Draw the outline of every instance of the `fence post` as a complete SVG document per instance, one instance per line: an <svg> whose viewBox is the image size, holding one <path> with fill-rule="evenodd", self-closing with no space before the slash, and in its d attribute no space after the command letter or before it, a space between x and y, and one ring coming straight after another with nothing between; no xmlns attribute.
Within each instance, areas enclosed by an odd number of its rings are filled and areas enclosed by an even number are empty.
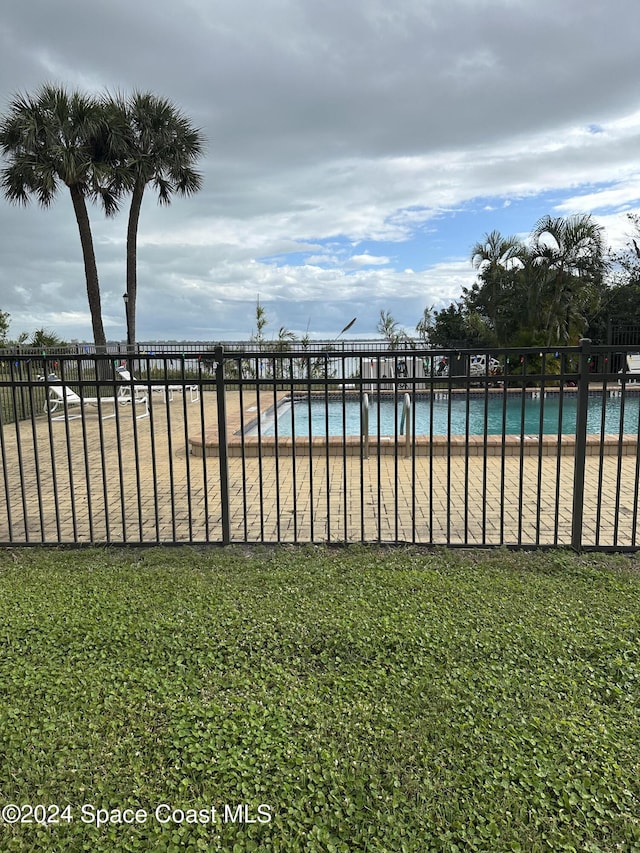
<svg viewBox="0 0 640 853"><path fill-rule="evenodd" d="M576 437L574 467L571 546L577 551L582 549L582 537L584 502L584 490L586 455L587 416L589 388L589 360L591 353L591 340L583 337L580 341L579 367L575 437Z"/></svg>
<svg viewBox="0 0 640 853"><path fill-rule="evenodd" d="M226 403L224 376L224 364L223 347L219 345L214 347L214 357L216 364L216 396L218 428L220 491L222 530L222 541L225 546L231 543L229 492L228 454L227 439Z"/></svg>

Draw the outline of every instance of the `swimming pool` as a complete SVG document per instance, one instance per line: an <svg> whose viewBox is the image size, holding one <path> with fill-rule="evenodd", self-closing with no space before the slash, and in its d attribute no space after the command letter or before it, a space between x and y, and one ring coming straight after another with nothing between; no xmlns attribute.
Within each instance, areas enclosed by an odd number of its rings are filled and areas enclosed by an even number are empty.
<svg viewBox="0 0 640 853"><path fill-rule="evenodd" d="M564 393L527 391L524 395L520 392L471 395L437 392L433 395L415 395L412 399L412 433L419 435L506 435L575 434L577 398L575 393ZM275 436L277 418L277 436L338 436L361 435L361 402L359 398L339 398L287 400L261 418L260 431L263 436ZM590 393L587 418L587 432L601 433L604 400L604 434L637 434L639 427L639 395L626 393L624 403L624 417L621 425L621 392ZM369 405L369 434L390 436L401 435L403 396L396 399L371 397ZM257 434L257 424L252 424L246 434Z"/></svg>

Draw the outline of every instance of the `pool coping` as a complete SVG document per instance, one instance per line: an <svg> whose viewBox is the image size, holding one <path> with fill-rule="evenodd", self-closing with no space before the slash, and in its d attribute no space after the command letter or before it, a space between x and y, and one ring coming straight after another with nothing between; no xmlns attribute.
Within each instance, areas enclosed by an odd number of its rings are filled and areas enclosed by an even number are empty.
<svg viewBox="0 0 640 853"><path fill-rule="evenodd" d="M431 437L422 435L408 442L404 436L369 436L368 454L380 455L453 456L514 456L539 455L544 456L575 455L576 438L570 435L550 436L525 435L435 436ZM266 437L234 435L227 440L227 455L233 457L334 455L367 458L367 444L361 436L331 437ZM638 453L638 438L632 435L605 435L602 441L600 435L588 435L586 439L586 455L630 455ZM220 446L217 436L209 438L189 437L189 453L197 457L219 456Z"/></svg>
<svg viewBox="0 0 640 853"><path fill-rule="evenodd" d="M575 456L576 437L570 434L551 434L469 435L410 435L386 436L370 435L367 443L360 435L297 437L247 435L247 431L257 423L257 418L244 424L244 433L239 429L227 437L227 455L231 457L313 456L317 455L367 458L367 447L368 455L425 456L541 456ZM638 453L638 436L633 434L597 434L586 435L586 455L632 455ZM217 426L201 435L188 436L188 452L195 457L216 457L220 455ZM467 393L466 389L446 389L437 393ZM332 395L336 399L351 396L354 392L339 392ZM536 397L541 389L527 388L524 393ZM296 395L283 393L278 401L278 405ZM504 395L504 389L489 389L490 394ZM558 393L560 388L547 388L544 395ZM619 396L618 388L607 388L607 392ZM262 417L275 408L272 404L261 413ZM589 393L597 394L606 389L592 388ZM576 393L572 389L565 389L565 393ZM325 399L325 394L319 391L318 396ZM521 389L514 392L521 397ZM386 392L383 396L395 396Z"/></svg>

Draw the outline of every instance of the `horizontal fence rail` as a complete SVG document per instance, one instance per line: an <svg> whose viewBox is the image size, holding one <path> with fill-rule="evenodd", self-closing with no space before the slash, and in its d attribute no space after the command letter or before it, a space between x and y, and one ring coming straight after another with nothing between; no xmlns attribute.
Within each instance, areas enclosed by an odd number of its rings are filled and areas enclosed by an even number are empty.
<svg viewBox="0 0 640 853"><path fill-rule="evenodd" d="M370 542L460 546L559 547L636 550L638 541L638 485L640 478L640 357L631 346L593 346L588 340L569 348L392 350L382 344L341 341L305 346L182 344L163 352L140 345L127 352L6 350L0 360L0 544L113 544Z"/></svg>

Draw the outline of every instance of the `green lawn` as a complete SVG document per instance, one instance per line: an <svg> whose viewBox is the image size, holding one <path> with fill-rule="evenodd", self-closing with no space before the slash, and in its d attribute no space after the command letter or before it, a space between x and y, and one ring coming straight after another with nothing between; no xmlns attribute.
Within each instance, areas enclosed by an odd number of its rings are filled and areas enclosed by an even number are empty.
<svg viewBox="0 0 640 853"><path fill-rule="evenodd" d="M21 813L36 822L0 826L1 851L330 851L390 853L440 851L640 851L640 560L635 558L570 554L353 549L202 550L183 548L144 550L0 550L0 798L3 804L46 806Z"/></svg>

